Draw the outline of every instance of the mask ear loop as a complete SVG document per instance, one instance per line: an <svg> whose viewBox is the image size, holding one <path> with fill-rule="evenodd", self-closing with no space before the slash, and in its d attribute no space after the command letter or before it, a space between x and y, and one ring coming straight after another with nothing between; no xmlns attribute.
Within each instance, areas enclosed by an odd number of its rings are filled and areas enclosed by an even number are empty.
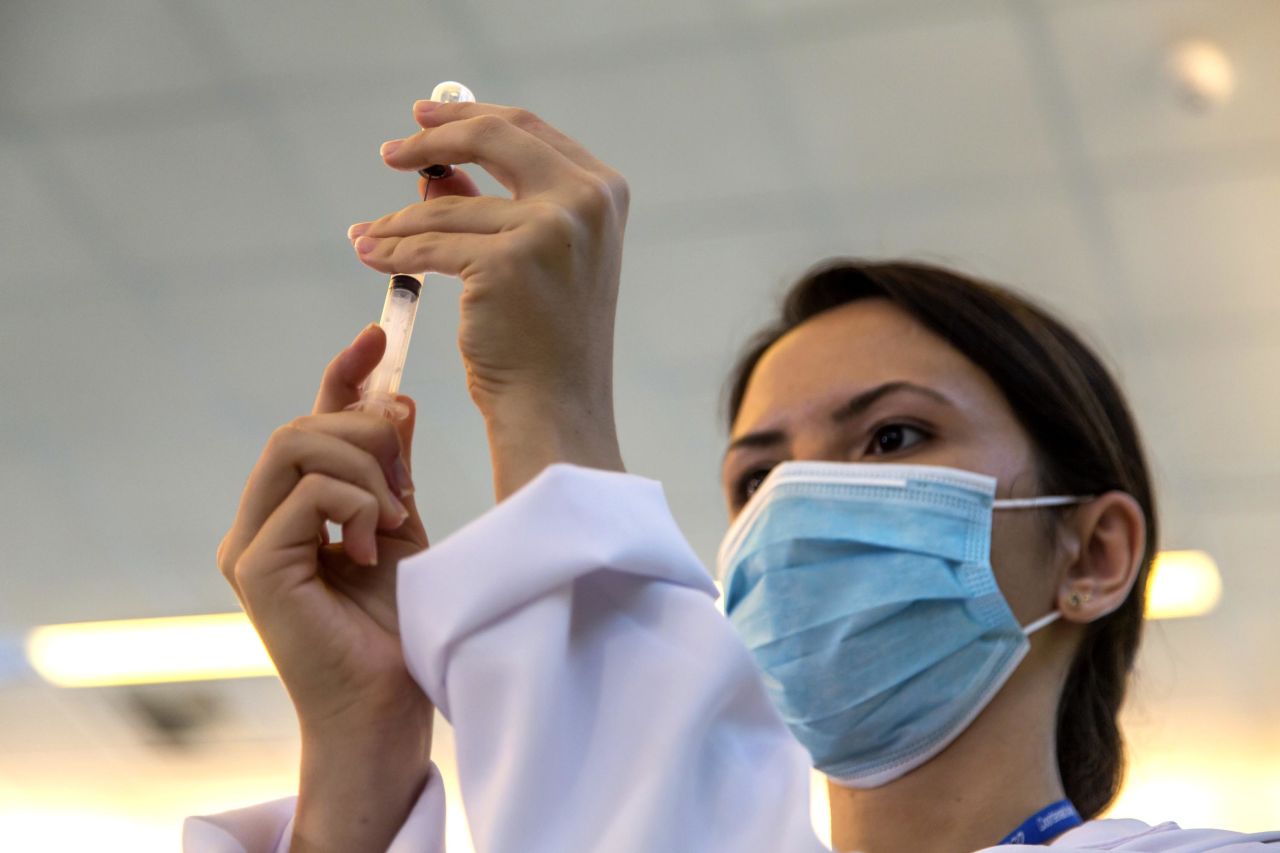
<svg viewBox="0 0 1280 853"><path fill-rule="evenodd" d="M1029 637L1036 632L1057 620L1062 616L1061 611L1055 609L1041 618L1035 620L1022 628L1024 635Z"/></svg>
<svg viewBox="0 0 1280 853"><path fill-rule="evenodd" d="M993 503L993 509L1015 509L1066 506L1087 502L1093 500L1095 496L1046 496L1023 498L995 499Z"/></svg>
<svg viewBox="0 0 1280 853"><path fill-rule="evenodd" d="M1095 496L1042 496L1038 497L1002 499L993 500L993 509L1014 509L1052 507L1073 505L1082 503L1092 500ZM1041 618L1035 620L1022 628L1024 635L1028 637L1060 618L1062 614L1060 610L1055 609Z"/></svg>

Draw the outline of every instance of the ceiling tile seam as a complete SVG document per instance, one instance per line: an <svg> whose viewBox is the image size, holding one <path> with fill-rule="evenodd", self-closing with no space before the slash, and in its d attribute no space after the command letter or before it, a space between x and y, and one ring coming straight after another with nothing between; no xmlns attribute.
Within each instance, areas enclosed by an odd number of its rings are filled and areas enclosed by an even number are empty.
<svg viewBox="0 0 1280 853"><path fill-rule="evenodd" d="M1021 34L1032 81L1039 94L1046 130L1058 153L1066 185L1066 197L1091 249L1096 281L1107 289L1100 295L1114 307L1104 318L1107 342L1113 348L1124 342L1138 353L1150 352L1145 318L1137 312L1128 282L1130 277L1110 219L1104 191L1090 162L1079 116L1065 79L1064 63L1045 10L1022 0L1006 0L1012 17ZM1177 432L1177 440L1185 440L1186 432L1178 413L1166 395L1155 395L1161 410L1150 413L1165 428ZM1159 499L1169 500L1164 488L1172 478L1166 472L1176 461L1153 458L1149 440L1143 443ZM1178 505L1188 511L1187 517L1202 516L1203 504L1197 495L1184 493L1177 496ZM1135 377L1130 363L1123 385L1131 387L1154 378L1145 368ZM1115 318L1117 313L1129 316L1132 326L1124 329ZM1196 530L1190 535L1211 537L1212 531ZM1161 530L1168 541L1171 531ZM1212 549L1212 540L1202 543ZM1140 423L1140 434L1147 432ZM1175 533L1171 540L1180 543Z"/></svg>
<svg viewBox="0 0 1280 853"><path fill-rule="evenodd" d="M1122 254L1117 246L1107 212L1104 193L1090 164L1077 113L1063 77L1063 68L1057 45L1049 30L1050 25L1041 10L1020 0L1008 0L1012 19L1021 34L1024 58L1027 62L1032 84L1037 93L1046 134L1054 148L1067 198L1077 221L1091 248L1096 275L1095 284L1101 283L1108 289L1102 296L1119 302L1119 308L1134 317L1133 300L1122 271ZM1108 329L1112 337L1118 339L1119 328Z"/></svg>

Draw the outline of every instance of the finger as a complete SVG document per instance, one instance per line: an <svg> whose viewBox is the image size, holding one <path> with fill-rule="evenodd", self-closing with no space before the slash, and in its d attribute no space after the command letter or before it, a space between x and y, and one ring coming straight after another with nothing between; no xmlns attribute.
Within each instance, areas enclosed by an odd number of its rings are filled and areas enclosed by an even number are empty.
<svg viewBox="0 0 1280 853"><path fill-rule="evenodd" d="M377 561L376 526L379 504L373 495L352 484L320 474L309 474L299 482L286 498L272 513L235 565L235 580L250 607L272 601L274 590L298 585L316 576L316 541L327 520L341 525L343 532L343 547L355 562L373 566Z"/></svg>
<svg viewBox="0 0 1280 853"><path fill-rule="evenodd" d="M356 410L300 417L276 431L287 442L295 431L312 432L333 437L364 451L373 457L384 473L386 481L393 491L402 498L412 494L413 488L408 472L408 461L403 457L404 445L397 424L382 416ZM410 404L410 414L414 410Z"/></svg>
<svg viewBox="0 0 1280 853"><path fill-rule="evenodd" d="M391 530L399 528L410 515L409 509L393 492L383 468L375 456L349 442L331 435L287 427L274 434L263 459L251 475L236 519L226 538L222 558L232 565L247 547L273 512L306 477L316 474L356 485L377 499L379 509L377 523L380 528ZM327 532L322 528L316 533L323 538Z"/></svg>
<svg viewBox="0 0 1280 853"><path fill-rule="evenodd" d="M485 196L474 198L459 196L448 196L414 204L370 222L357 223L350 228L348 236L353 240L366 235L372 237L395 236L409 236L426 232L488 234L511 229L521 224L522 214L518 202L508 199Z"/></svg>
<svg viewBox="0 0 1280 853"><path fill-rule="evenodd" d="M482 112L472 117L464 118L429 129L400 140L390 140L380 148L385 162L394 169L415 170L439 163L476 163L484 168L518 198L548 191L581 174L582 170L549 144L517 127L498 114Z"/></svg>
<svg viewBox="0 0 1280 853"><path fill-rule="evenodd" d="M611 176L612 170L593 155L582 145L530 111L514 107L482 103L440 103L427 100L420 100L414 104L414 117L424 129L437 127L450 122L487 113L501 116L512 124L545 142L575 164L602 177Z"/></svg>
<svg viewBox="0 0 1280 853"><path fill-rule="evenodd" d="M426 200L430 200L447 196L456 196L473 197L481 195L480 189L471 177L460 168L455 167L450 176L442 178L432 178L429 183L426 178L419 177L418 197L422 198L424 189L428 192Z"/></svg>
<svg viewBox="0 0 1280 853"><path fill-rule="evenodd" d="M354 483L379 496L382 509L380 520L383 526L396 527L403 519L398 478L393 469L399 456L399 437L394 426L383 418L348 412L352 417L345 423L331 415L326 423L323 418L301 419L273 433L261 461L251 475L240 513L245 524L256 529L307 473L321 473ZM361 421L376 421L372 428Z"/></svg>
<svg viewBox="0 0 1280 853"><path fill-rule="evenodd" d="M412 468L412 444L416 421L416 403L409 395L397 394L395 398L407 408L407 415L394 423L400 443L402 461L410 475L410 484L412 488L411 472ZM400 499L410 514L395 535L414 541L415 536L420 537L417 541L425 543L427 539L427 534L416 503L415 493L411 491Z"/></svg>
<svg viewBox="0 0 1280 853"><path fill-rule="evenodd" d="M431 272L464 278L474 263L484 258L500 235L448 234L431 232L404 237L390 237L376 238L365 236L358 238L354 244L359 260L379 272L413 274Z"/></svg>
<svg viewBox="0 0 1280 853"><path fill-rule="evenodd" d="M381 360L386 344L385 332L374 322L360 332L352 343L331 360L324 373L313 407L313 414L337 412L360 400L360 385Z"/></svg>
<svg viewBox="0 0 1280 853"><path fill-rule="evenodd" d="M409 395L397 394L396 399L407 407L407 415L393 424L396 430L400 442L401 456L407 468L412 469L412 443L416 422L416 403Z"/></svg>

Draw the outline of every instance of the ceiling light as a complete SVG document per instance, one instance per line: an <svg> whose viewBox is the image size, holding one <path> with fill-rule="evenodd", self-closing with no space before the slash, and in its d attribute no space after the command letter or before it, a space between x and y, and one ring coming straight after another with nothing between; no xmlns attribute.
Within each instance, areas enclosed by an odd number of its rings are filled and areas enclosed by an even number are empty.
<svg viewBox="0 0 1280 853"><path fill-rule="evenodd" d="M1230 60L1224 51L1215 43L1202 39L1188 39L1173 46L1168 59L1168 72L1180 97L1189 108L1201 111L1222 105L1232 96L1235 86L1235 74Z"/></svg>
<svg viewBox="0 0 1280 853"><path fill-rule="evenodd" d="M1176 618L1200 615L1212 610L1221 598L1222 585L1218 569L1212 557L1202 551L1160 551L1153 564L1147 586L1146 617L1150 619Z"/></svg>
<svg viewBox="0 0 1280 853"><path fill-rule="evenodd" d="M27 636L25 646L29 663L45 680L60 687L82 687L234 678L275 675L275 670L260 639L242 612L191 616L63 624L34 628Z"/></svg>

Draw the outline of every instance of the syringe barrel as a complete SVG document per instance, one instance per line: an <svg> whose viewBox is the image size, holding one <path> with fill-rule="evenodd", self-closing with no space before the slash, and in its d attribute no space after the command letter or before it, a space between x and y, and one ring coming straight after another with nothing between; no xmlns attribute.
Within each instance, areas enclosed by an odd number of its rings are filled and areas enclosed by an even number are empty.
<svg viewBox="0 0 1280 853"><path fill-rule="evenodd" d="M394 396L399 389L421 293L422 283L419 278L408 275L398 274L391 277L380 322L387 339L386 348L382 359L363 385L362 396L367 397L386 395Z"/></svg>

